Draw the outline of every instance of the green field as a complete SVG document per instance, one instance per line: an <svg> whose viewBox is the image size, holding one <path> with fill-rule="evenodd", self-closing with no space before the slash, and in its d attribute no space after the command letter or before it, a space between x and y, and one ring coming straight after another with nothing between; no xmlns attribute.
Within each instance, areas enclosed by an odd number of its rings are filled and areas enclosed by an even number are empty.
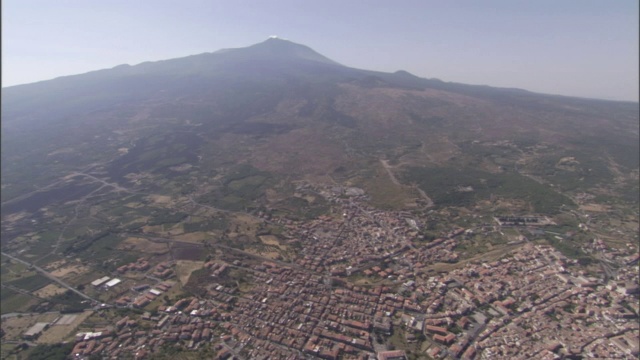
<svg viewBox="0 0 640 360"><path fill-rule="evenodd" d="M403 180L408 183L415 183L432 198L437 206L469 206L480 200L486 200L493 196L527 201L536 213L547 214L557 214L563 206L572 206L573 202L567 197L557 192L551 188L519 174L507 172L501 173L491 173L470 168L463 170L451 167L410 167L403 175Z"/></svg>
<svg viewBox="0 0 640 360"><path fill-rule="evenodd" d="M39 274L35 274L37 275L33 275L20 278L7 283L18 288L23 289L29 291L34 291L39 289L51 283L51 280Z"/></svg>

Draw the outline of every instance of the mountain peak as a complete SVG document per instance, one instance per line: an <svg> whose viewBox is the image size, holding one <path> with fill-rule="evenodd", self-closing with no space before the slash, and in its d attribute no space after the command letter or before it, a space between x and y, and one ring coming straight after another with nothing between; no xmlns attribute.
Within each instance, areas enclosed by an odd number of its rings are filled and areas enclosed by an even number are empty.
<svg viewBox="0 0 640 360"><path fill-rule="evenodd" d="M282 38L279 37L275 35L273 35L268 37L265 41L249 46L250 47L262 44L264 45L275 46L291 46L295 47L295 46L307 48L307 46L300 44L295 43L289 40Z"/></svg>
<svg viewBox="0 0 640 360"><path fill-rule="evenodd" d="M334 61L320 54L307 46L293 42L275 35L272 35L264 41L244 48L234 49L232 51L245 53L253 57L258 58L285 59L299 59L335 65L341 65Z"/></svg>

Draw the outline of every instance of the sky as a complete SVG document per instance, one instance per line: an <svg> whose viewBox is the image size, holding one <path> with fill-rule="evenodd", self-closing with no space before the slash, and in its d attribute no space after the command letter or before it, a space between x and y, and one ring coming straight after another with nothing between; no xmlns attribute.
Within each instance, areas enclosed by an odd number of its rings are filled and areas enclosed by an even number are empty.
<svg viewBox="0 0 640 360"><path fill-rule="evenodd" d="M390 72L405 70L422 77L462 83L519 88L542 93L637 102L639 97L639 4L637 0L365 0L2 0L2 87L28 83L128 64L182 57L227 48L245 47L262 41L273 35L306 45L337 62L351 67Z"/></svg>

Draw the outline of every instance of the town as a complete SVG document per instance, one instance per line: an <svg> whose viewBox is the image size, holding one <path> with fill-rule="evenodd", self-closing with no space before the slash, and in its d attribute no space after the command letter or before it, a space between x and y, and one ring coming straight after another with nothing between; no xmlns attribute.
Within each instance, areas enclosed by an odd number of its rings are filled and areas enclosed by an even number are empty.
<svg viewBox="0 0 640 360"><path fill-rule="evenodd" d="M269 259L241 249L220 247L181 284L174 260L154 261L143 258L117 268L110 276L99 277L86 286L95 297L111 292L113 300L96 305L90 317L107 319L108 326L80 326L73 342L72 358L85 360L91 357L144 359L158 352L199 350L217 359L287 359L310 358L335 359L406 359L415 358L450 359L507 359L638 358L639 349L637 248L632 256L613 256L602 242L591 244L610 259L623 265L613 276L596 276L584 272L575 259L570 259L551 246L534 242L535 235L521 235L494 259L476 258L461 261L458 249L463 238L488 227L499 233L502 225L525 227L529 223L549 222L547 218L529 217L522 219L503 217L491 224L480 224L477 229L454 226L436 239L427 240L420 230L422 220L405 211L384 211L369 207L364 192L357 189L303 185L298 191L319 194L331 203L332 213L309 220L294 220L269 216L269 222L285 225L281 242L299 249L292 260ZM38 322L20 336L31 342L73 315L62 315L50 322ZM178 298L166 296L180 286L184 290Z"/></svg>

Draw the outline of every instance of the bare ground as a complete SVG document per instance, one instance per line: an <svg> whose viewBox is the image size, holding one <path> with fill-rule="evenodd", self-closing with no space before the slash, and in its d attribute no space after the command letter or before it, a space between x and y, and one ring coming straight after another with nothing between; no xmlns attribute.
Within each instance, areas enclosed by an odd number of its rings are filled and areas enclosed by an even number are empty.
<svg viewBox="0 0 640 360"><path fill-rule="evenodd" d="M68 338L69 336L74 335L74 330L86 319L93 314L93 311L85 311L77 316L74 321L70 324L66 325L54 325L50 327L38 338L38 343L52 344L61 342Z"/></svg>
<svg viewBox="0 0 640 360"><path fill-rule="evenodd" d="M249 248L251 249L246 249L245 252L256 255L273 260L278 258L279 255L280 257L280 253L276 251L266 250L261 250L253 248Z"/></svg>
<svg viewBox="0 0 640 360"><path fill-rule="evenodd" d="M168 252L167 244L161 243L155 243L143 238L133 237L129 237L123 241L119 244L118 249L128 250L133 251L138 251L146 253L155 254L164 254Z"/></svg>
<svg viewBox="0 0 640 360"><path fill-rule="evenodd" d="M59 316L58 314L26 314L20 317L15 317L2 320L2 328L5 332L4 341L11 340L21 340L22 334L28 330L32 326L38 322L51 322Z"/></svg>
<svg viewBox="0 0 640 360"><path fill-rule="evenodd" d="M191 233L188 233L179 235L174 237L177 240L195 243L197 244L201 244L203 240L204 240L211 237L211 235L209 235L205 232L195 232Z"/></svg>
<svg viewBox="0 0 640 360"><path fill-rule="evenodd" d="M64 293L67 289L64 288L56 284L50 284L32 293L36 296L43 298L47 298L52 297L56 295Z"/></svg>
<svg viewBox="0 0 640 360"><path fill-rule="evenodd" d="M489 251L471 258L467 259L454 263L435 263L427 268L439 272L451 271L462 267L468 263L474 261L483 261L485 262L498 260L510 252L523 245L508 245L506 246L501 246L494 250Z"/></svg>
<svg viewBox="0 0 640 360"><path fill-rule="evenodd" d="M157 204L164 205L168 204L172 202L172 200L170 196L161 195L157 195L153 194L155 195L149 195L148 198L150 200Z"/></svg>
<svg viewBox="0 0 640 360"><path fill-rule="evenodd" d="M85 266L81 265L71 265L73 266L68 266L61 268L55 270L50 272L51 274L52 275L58 278L61 278L71 274L75 274L78 275L86 273L90 271L91 269Z"/></svg>
<svg viewBox="0 0 640 360"><path fill-rule="evenodd" d="M176 270L177 276L181 284L185 284L187 283L192 272L199 269L203 268L204 262L202 261L180 260L176 261Z"/></svg>
<svg viewBox="0 0 640 360"><path fill-rule="evenodd" d="M580 210L586 211L597 212L605 212L609 210L609 207L605 205L597 204L585 204L580 206Z"/></svg>
<svg viewBox="0 0 640 360"><path fill-rule="evenodd" d="M286 247L281 246L277 238L273 235L263 235L258 237L263 244L276 246L282 250L286 250Z"/></svg>

